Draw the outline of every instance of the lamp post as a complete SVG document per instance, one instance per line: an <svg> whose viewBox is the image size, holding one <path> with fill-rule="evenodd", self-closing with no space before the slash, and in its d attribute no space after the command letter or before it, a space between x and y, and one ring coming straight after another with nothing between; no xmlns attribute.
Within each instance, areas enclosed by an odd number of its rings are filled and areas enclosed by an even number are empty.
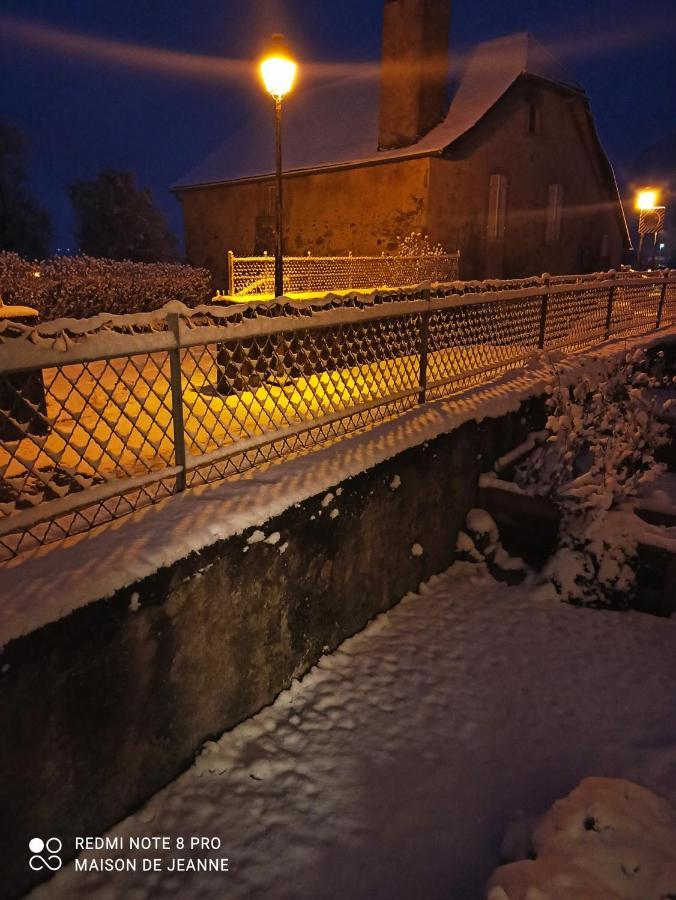
<svg viewBox="0 0 676 900"><path fill-rule="evenodd" d="M636 197L636 208L639 213L639 242L637 251L636 268L640 270L641 264L643 244L646 231L644 224L645 212L656 209L657 191L651 188L645 188L638 191Z"/></svg>
<svg viewBox="0 0 676 900"><path fill-rule="evenodd" d="M276 214L275 265L275 297L283 295L283 208L282 185L282 101L292 88L296 76L297 66L280 34L274 34L268 51L260 63L260 74L266 89L275 102Z"/></svg>

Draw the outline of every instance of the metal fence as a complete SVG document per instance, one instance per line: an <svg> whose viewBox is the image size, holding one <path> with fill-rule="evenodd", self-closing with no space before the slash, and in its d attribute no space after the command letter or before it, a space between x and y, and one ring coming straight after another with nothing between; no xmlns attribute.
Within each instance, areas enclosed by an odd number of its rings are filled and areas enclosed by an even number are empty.
<svg viewBox="0 0 676 900"><path fill-rule="evenodd" d="M47 323L36 328L9 322L0 323L0 560L7 560L28 549L76 534L196 485L223 479L369 426L431 399L446 397L524 363L536 348L576 350L617 335L635 336L676 320L676 275L608 275L550 280L528 280L526 286L501 283L488 291L476 285L429 285L363 295L192 309L174 303L155 313Z"/></svg>
<svg viewBox="0 0 676 900"><path fill-rule="evenodd" d="M356 288L376 288L418 284L423 281L448 282L458 278L459 264L459 253L421 256L322 256L284 257L284 294L329 291L341 291ZM232 296L266 295L274 297L274 256L238 257L228 252L228 294Z"/></svg>

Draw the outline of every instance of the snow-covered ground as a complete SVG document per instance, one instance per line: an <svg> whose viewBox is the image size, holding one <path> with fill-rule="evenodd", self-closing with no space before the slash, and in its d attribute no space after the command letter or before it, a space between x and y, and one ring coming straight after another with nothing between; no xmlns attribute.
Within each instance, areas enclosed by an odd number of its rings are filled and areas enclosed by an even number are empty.
<svg viewBox="0 0 676 900"><path fill-rule="evenodd" d="M509 822L521 814L542 812L588 775L625 776L676 800L676 621L578 608L541 599L524 588L506 588L470 564L458 564L351 638L263 711L207 747L191 769L110 833L118 836L219 837L223 847L210 856L228 857L230 872L75 872L72 866L32 894L37 899L136 900L159 897L288 900L396 900L406 898L469 900L483 897L485 883L498 862L500 842ZM207 852L172 851L148 856L204 858Z"/></svg>

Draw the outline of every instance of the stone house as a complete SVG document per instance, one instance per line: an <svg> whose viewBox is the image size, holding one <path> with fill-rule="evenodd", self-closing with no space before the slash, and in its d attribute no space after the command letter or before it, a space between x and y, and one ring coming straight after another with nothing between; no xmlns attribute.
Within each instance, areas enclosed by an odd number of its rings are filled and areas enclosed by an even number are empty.
<svg viewBox="0 0 676 900"><path fill-rule="evenodd" d="M617 265L630 240L612 168L598 137L587 96L583 89L531 35L522 33L479 44L463 64L449 65L450 0L385 0L380 79L362 71L307 90L302 83L285 101L284 148L284 251L289 255L378 254L394 251L403 235L419 230L448 251L461 250L461 277L516 277L540 273L588 272ZM212 269L217 286L224 283L227 249L244 256L272 249L274 234L273 135L271 111L262 97L262 118L250 122L173 187L183 206L188 260Z"/></svg>

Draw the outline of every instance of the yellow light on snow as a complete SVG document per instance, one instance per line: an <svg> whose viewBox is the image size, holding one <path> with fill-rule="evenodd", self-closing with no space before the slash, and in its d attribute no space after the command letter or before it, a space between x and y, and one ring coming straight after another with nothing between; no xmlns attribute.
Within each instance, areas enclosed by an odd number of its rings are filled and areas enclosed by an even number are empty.
<svg viewBox="0 0 676 900"><path fill-rule="evenodd" d="M274 35L270 50L260 64L260 73L267 92L277 101L281 101L292 89L297 70L297 64L291 57L284 43L281 35Z"/></svg>
<svg viewBox="0 0 676 900"><path fill-rule="evenodd" d="M641 211L655 208L657 204L657 198L658 194L656 190L652 189L644 189L637 192L636 205L637 210Z"/></svg>

